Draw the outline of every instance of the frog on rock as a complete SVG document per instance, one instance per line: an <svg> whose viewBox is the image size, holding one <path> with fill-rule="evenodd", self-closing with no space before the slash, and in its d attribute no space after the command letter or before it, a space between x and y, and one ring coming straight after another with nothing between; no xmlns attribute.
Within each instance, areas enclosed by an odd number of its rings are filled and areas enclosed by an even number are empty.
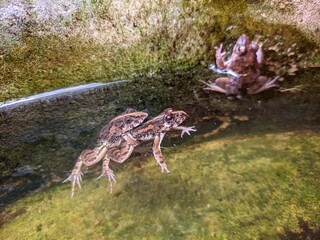
<svg viewBox="0 0 320 240"><path fill-rule="evenodd" d="M208 82L200 81L206 85L205 90L220 92L229 95L239 95L241 88L246 87L248 94L256 94L278 85L275 84L278 77L271 80L267 77L260 74L260 70L263 62L263 53L261 47L250 41L249 37L245 34L244 34L239 37L234 47L232 54L229 60L225 60L226 53L222 52L223 44L216 48L216 60L217 68L213 65L211 65L210 69L218 73L227 74L231 77L221 77L212 82Z"/></svg>
<svg viewBox="0 0 320 240"><path fill-rule="evenodd" d="M104 158L109 148L120 146L123 140L122 135L128 131L139 125L144 121L148 114L144 112L140 112L129 108L125 112L111 120L101 131L99 135L98 141L98 145L94 150L87 149L82 152L78 158L74 167L70 175L64 182L71 181L72 185L71 198L74 194L75 182L81 189L81 182L83 174L81 170L82 163L87 166L91 166L95 164ZM104 172L101 174L107 176L112 179L114 178L112 170L103 168Z"/></svg>

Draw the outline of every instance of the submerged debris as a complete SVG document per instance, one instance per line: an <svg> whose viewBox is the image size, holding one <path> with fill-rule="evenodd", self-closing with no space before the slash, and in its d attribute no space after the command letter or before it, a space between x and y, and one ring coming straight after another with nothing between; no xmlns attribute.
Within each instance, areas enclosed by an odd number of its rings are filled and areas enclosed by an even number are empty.
<svg viewBox="0 0 320 240"><path fill-rule="evenodd" d="M297 86L290 88L280 88L279 90L280 92L284 92L297 93L304 92L306 91L302 89L303 85L297 85Z"/></svg>
<svg viewBox="0 0 320 240"><path fill-rule="evenodd" d="M266 49L266 54L268 57L265 62L267 70L273 73L278 76L281 76L281 79L278 81L283 81L285 78L285 76L295 76L299 69L299 63L302 57L302 54L299 54L298 47L297 43L292 44L291 47L286 48L283 43L283 36L275 36L275 38L278 42L272 44L273 40L268 38L263 38L265 39L260 38L261 44L268 46Z"/></svg>
<svg viewBox="0 0 320 240"><path fill-rule="evenodd" d="M15 169L12 175L14 177L20 177L25 175L34 173L34 169L29 165L24 165L26 166L19 167Z"/></svg>

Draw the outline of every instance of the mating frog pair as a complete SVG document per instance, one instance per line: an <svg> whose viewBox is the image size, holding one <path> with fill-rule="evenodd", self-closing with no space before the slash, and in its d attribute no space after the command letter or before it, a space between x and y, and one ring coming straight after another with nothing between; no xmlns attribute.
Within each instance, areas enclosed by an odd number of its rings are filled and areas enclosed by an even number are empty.
<svg viewBox="0 0 320 240"><path fill-rule="evenodd" d="M278 77L271 80L268 77L260 75L260 71L263 61L263 53L261 47L250 41L249 37L245 34L244 34L239 37L234 47L232 54L229 60L225 60L226 53L222 52L223 44L216 48L216 59L217 69L212 63L210 69L218 73L227 74L231 77L221 77L212 82L207 82L201 81L207 86L203 89L207 90L219 92L229 95L239 95L241 88L246 87L248 94L256 94L278 85L275 84Z"/></svg>
<svg viewBox="0 0 320 240"><path fill-rule="evenodd" d="M92 150L84 150L79 156L71 174L64 182L71 181L72 185L71 198L74 194L75 182L81 188L82 173L81 168L82 164L89 166L93 165L102 160L103 160L102 169L103 167L102 173L99 178L103 176L107 177L110 185L110 192L112 192L112 181L115 181L114 173L109 167L110 160L121 163L127 160L131 155L135 147L145 141L154 140L153 149L153 153L156 160L160 166L162 172L168 173L169 171L166 164L163 160L160 145L166 133L172 129L181 130L181 138L185 132L190 136L190 131L196 131L195 126L189 127L178 126L186 119L187 115L184 111L175 111L169 108L156 117L142 124L148 115L147 113L137 111L133 109L128 109L122 114L111 120L101 131L98 140L98 146Z"/></svg>

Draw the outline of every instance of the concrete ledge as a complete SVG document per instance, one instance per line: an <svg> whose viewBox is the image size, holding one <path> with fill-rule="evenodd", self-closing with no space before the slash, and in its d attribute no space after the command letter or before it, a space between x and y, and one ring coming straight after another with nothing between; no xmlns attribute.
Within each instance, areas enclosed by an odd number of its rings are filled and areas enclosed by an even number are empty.
<svg viewBox="0 0 320 240"><path fill-rule="evenodd" d="M10 110L20 106L38 102L42 101L46 101L50 100L55 99L62 96L73 96L78 95L84 92L91 90L108 86L117 85L123 83L128 82L128 80L121 80L119 81L107 83L92 83L81 85L65 88L55 90L23 98L14 100L12 100L5 102L0 102L0 112L3 111Z"/></svg>

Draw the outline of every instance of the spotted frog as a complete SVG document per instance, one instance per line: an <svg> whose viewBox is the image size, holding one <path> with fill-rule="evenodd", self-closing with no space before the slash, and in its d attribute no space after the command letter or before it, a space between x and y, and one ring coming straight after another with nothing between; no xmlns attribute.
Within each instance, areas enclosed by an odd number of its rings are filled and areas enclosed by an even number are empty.
<svg viewBox="0 0 320 240"><path fill-rule="evenodd" d="M101 131L98 138L98 142L97 147L92 150L88 149L84 150L80 155L77 160L75 165L70 175L64 182L71 181L72 184L71 197L73 197L75 184L76 182L81 189L81 183L83 174L81 170L81 165L91 166L106 158L107 153L109 148L110 149L121 145L124 140L122 135L140 125L144 121L148 114L144 112L140 112L133 109L127 109L124 113L112 119ZM100 177L103 176L108 176L109 179L114 179L113 173L111 169L103 167L103 172ZM103 161L103 166L105 164Z"/></svg>
<svg viewBox="0 0 320 240"><path fill-rule="evenodd" d="M244 34L239 37L234 47L232 54L229 60L225 60L226 53L222 52L223 44L216 48L216 60L217 68L213 65L211 65L210 69L218 73L228 74L231 77L221 77L212 82L207 82L201 81L207 86L203 89L224 93L228 95L239 95L241 88L245 86L248 94L255 94L277 86L275 83L278 77L271 80L268 77L260 75L260 71L263 61L263 53L261 47L250 41L249 37L245 34Z"/></svg>
<svg viewBox="0 0 320 240"><path fill-rule="evenodd" d="M189 135L191 130L191 132L196 131L194 126L189 127L179 126L187 117L187 114L183 111L175 111L171 108L169 108L154 118L137 127L130 131L126 132L123 136L125 141L120 148L116 149L110 149L110 154L107 155L114 161L121 163L128 159L133 151L133 149L141 143L146 141L153 140L153 154L158 164L161 168L161 172L169 173L167 166L163 159L160 145L166 133L172 129L177 130L181 130L181 138L185 133Z"/></svg>
<svg viewBox="0 0 320 240"><path fill-rule="evenodd" d="M111 160L115 162L122 163L128 159L131 155L134 149L143 142L153 140L153 153L155 158L157 162L160 166L162 172L169 173L167 166L163 159L163 156L161 150L160 145L164 137L167 132L173 129L177 130L181 130L181 137L183 137L184 133L190 135L190 131L196 131L194 126L190 127L178 126L186 119L187 115L184 111L175 111L171 108L167 108L164 112L152 119L124 134L123 135L124 142L119 147L115 148L110 148L105 155L103 161L103 175L106 176L109 182L110 190L110 194L112 191L112 182L116 182L113 173L109 174L110 170L109 163Z"/></svg>

